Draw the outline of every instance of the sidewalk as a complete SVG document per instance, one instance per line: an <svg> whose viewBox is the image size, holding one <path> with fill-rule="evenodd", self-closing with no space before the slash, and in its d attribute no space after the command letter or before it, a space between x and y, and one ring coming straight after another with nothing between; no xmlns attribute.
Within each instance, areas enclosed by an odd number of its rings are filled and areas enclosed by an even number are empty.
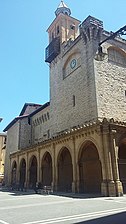
<svg viewBox="0 0 126 224"><path fill-rule="evenodd" d="M37 194L40 195L52 195L65 197L76 198L94 198L103 197L102 195L98 194L88 194L80 193L64 192L55 192L47 194L46 193L42 193L38 192ZM8 187L2 186L0 186L0 191L7 192L9 192L20 195L35 194L36 194L35 192L33 189L28 189L21 191L23 190L15 190L14 188L14 190Z"/></svg>

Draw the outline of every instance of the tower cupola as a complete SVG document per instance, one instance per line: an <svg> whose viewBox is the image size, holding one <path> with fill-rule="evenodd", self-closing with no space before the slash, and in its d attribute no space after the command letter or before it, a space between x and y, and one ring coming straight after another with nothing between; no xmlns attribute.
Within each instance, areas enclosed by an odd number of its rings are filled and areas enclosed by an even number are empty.
<svg viewBox="0 0 126 224"><path fill-rule="evenodd" d="M70 8L68 8L66 4L65 4L63 0L61 0L61 1L58 7L55 12L56 17L57 16L61 13L65 14L69 16L71 15L71 11Z"/></svg>

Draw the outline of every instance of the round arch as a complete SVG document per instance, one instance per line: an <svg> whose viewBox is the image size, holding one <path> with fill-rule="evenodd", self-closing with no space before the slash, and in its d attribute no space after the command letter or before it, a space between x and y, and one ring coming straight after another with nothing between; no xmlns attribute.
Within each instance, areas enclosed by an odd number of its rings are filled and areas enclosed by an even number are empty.
<svg viewBox="0 0 126 224"><path fill-rule="evenodd" d="M17 168L17 164L15 160L14 160L12 164L11 175L11 181L12 187L16 187L16 182Z"/></svg>
<svg viewBox="0 0 126 224"><path fill-rule="evenodd" d="M37 166L37 160L36 156L33 155L30 160L29 167L29 187L31 188L35 188L35 187L37 180L37 168L38 164Z"/></svg>
<svg viewBox="0 0 126 224"><path fill-rule="evenodd" d="M109 46L107 50L109 51L110 50L116 50L114 51L118 52L126 58L126 52L121 49L121 48L114 46Z"/></svg>
<svg viewBox="0 0 126 224"><path fill-rule="evenodd" d="M26 179L26 162L24 158L22 158L20 164L20 186L22 190L23 190Z"/></svg>
<svg viewBox="0 0 126 224"><path fill-rule="evenodd" d="M82 142L78 145L77 151L78 155L78 160L79 158L83 148L88 144L88 142L94 145L97 149L99 157L99 158L102 162L102 158L101 149L100 151L101 146L99 145L97 140L94 138L90 136L91 137L86 137L84 141L80 141Z"/></svg>
<svg viewBox="0 0 126 224"><path fill-rule="evenodd" d="M123 188L123 192L126 193L126 139L123 139L123 140L119 146L118 151L118 165L120 180L122 182Z"/></svg>
<svg viewBox="0 0 126 224"><path fill-rule="evenodd" d="M102 174L102 169L101 162L99 158L99 155L98 150L94 143L90 141L86 141L82 146L80 149L78 158L79 170L79 187L80 187L79 191L85 193L101 193Z"/></svg>
<svg viewBox="0 0 126 224"><path fill-rule="evenodd" d="M118 64L122 66L126 67L126 53L121 49L114 46L111 46L107 49L108 53L108 60Z"/></svg>
<svg viewBox="0 0 126 224"><path fill-rule="evenodd" d="M58 156L57 160L58 168L57 166L58 170L58 191L63 191L68 192L72 191L73 172L72 159L70 152L68 149L68 148L65 147L61 149Z"/></svg>
<svg viewBox="0 0 126 224"><path fill-rule="evenodd" d="M79 49L75 49L75 51L68 57L63 66L63 70L64 70L68 63L71 58L76 55L80 55L81 53Z"/></svg>
<svg viewBox="0 0 126 224"><path fill-rule="evenodd" d="M41 179L42 181L42 185L46 186L50 185L48 186L51 186L52 180L52 158L49 152L45 152L44 156L43 156L41 165L42 171L41 175L42 175Z"/></svg>

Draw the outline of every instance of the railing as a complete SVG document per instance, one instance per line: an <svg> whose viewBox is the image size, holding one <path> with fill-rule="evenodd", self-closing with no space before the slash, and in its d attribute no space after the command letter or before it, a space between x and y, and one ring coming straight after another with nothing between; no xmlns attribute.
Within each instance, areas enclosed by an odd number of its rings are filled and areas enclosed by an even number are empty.
<svg viewBox="0 0 126 224"><path fill-rule="evenodd" d="M50 43L46 49L45 56L45 62L51 63L54 59L60 52L60 38L58 37L56 38L54 38L51 43Z"/></svg>

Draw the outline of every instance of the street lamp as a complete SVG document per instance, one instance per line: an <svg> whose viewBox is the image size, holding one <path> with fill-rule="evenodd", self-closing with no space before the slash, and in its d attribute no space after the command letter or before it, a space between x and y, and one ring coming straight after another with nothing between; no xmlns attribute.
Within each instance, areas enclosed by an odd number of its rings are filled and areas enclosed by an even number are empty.
<svg viewBox="0 0 126 224"><path fill-rule="evenodd" d="M102 46L101 45L108 40L113 39L118 36L122 35L126 35L126 25L124 26L115 32L113 33L108 37L99 43L98 47L98 51L97 58L95 59L99 60L103 60L105 55L105 53L103 53Z"/></svg>

